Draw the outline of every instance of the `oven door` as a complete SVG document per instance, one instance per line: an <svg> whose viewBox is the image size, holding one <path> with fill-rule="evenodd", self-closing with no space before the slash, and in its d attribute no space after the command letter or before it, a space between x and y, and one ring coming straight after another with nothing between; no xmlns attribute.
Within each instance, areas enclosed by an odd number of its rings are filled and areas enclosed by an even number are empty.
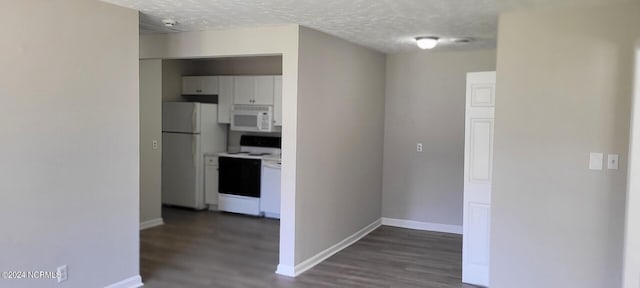
<svg viewBox="0 0 640 288"><path fill-rule="evenodd" d="M219 157L219 193L242 196L260 198L261 171L261 159L252 159L232 157L223 157Z"/></svg>

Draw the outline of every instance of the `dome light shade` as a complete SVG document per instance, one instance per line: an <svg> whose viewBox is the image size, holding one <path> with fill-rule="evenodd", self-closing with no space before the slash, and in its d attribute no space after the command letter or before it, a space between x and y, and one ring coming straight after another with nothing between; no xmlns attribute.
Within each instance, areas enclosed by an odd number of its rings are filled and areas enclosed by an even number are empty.
<svg viewBox="0 0 640 288"><path fill-rule="evenodd" d="M432 49L436 47L438 43L439 38L437 37L416 37L415 39L418 47L422 49Z"/></svg>

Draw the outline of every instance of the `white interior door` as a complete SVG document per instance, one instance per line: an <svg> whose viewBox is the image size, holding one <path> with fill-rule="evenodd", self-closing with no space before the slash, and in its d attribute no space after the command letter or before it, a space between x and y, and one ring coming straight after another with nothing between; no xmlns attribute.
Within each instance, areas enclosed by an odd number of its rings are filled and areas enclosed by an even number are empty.
<svg viewBox="0 0 640 288"><path fill-rule="evenodd" d="M467 73L465 127L464 193L463 240L463 273L462 278L463 282L487 287L489 283L489 267L491 196L494 126L495 92L496 72L491 72Z"/></svg>

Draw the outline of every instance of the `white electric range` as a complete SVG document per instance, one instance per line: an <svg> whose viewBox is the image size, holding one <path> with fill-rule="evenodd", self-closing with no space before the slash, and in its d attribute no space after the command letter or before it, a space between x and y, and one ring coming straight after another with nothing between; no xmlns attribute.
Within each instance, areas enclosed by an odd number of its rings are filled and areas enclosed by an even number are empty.
<svg viewBox="0 0 640 288"><path fill-rule="evenodd" d="M275 218L279 218L280 211L280 185L281 137L254 136L244 135L241 139L241 147L239 152L219 153L219 186L218 209L222 211Z"/></svg>

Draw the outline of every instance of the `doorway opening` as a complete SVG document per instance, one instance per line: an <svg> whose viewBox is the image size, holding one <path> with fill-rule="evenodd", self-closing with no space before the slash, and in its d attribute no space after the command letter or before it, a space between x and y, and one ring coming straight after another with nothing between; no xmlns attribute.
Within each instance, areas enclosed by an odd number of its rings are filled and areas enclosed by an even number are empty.
<svg viewBox="0 0 640 288"><path fill-rule="evenodd" d="M242 274L262 275L265 279L272 282L279 261L280 217L280 166L282 119L282 55L214 58L140 60L141 136L141 189L140 206L142 223L150 223L141 234L141 273L145 284L169 282L181 287L194 286L190 281L208 281L207 285L217 286L216 283L242 283ZM262 112L252 115L238 113L240 107L247 111L266 108L268 125L259 121ZM261 151L243 154L245 148L253 148ZM184 277L185 270L197 274L192 277Z"/></svg>

